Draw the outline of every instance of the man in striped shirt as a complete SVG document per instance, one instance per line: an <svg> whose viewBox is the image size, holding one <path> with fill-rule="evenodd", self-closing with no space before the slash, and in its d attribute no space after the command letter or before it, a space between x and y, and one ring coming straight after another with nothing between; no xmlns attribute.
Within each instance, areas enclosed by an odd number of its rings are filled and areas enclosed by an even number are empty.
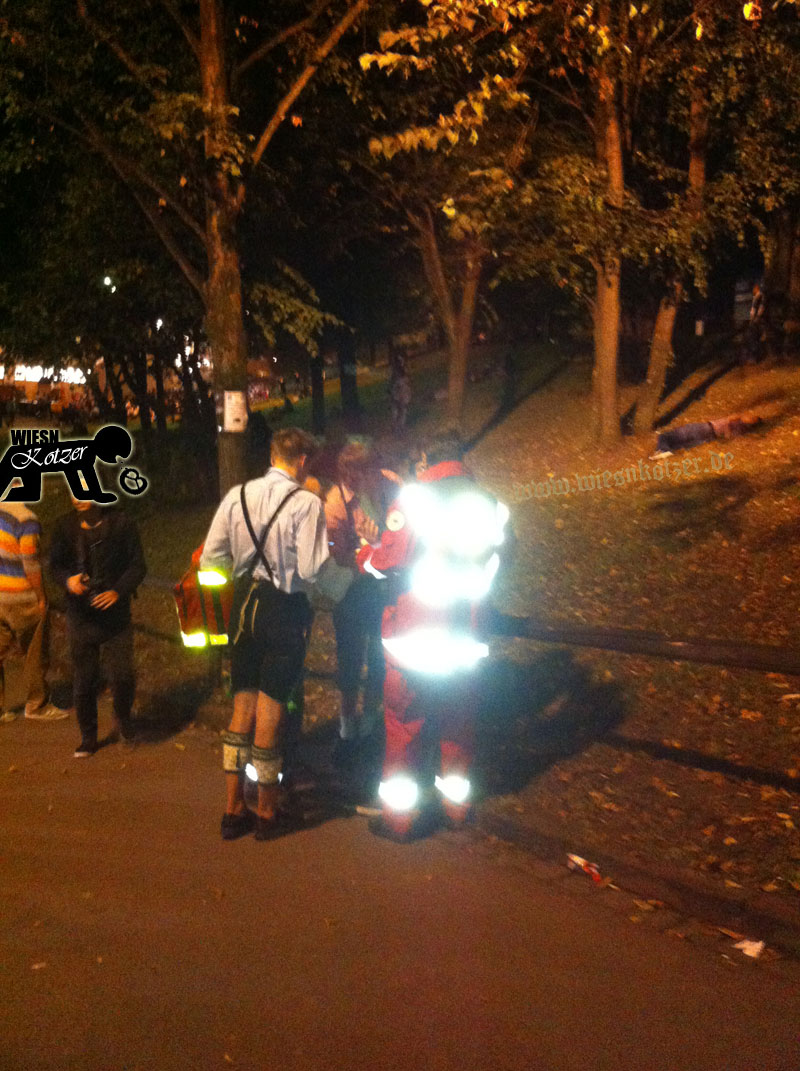
<svg viewBox="0 0 800 1071"><path fill-rule="evenodd" d="M42 582L40 559L41 526L35 514L25 504L3 501L0 505L0 689L5 705L9 703L9 697L5 694L3 670L8 659L21 653L23 658L24 713L26 718L38 720L57 720L68 717L68 711L59 709L48 702L45 678L47 659L47 605ZM17 717L13 709L4 709L0 721L10 721Z"/></svg>

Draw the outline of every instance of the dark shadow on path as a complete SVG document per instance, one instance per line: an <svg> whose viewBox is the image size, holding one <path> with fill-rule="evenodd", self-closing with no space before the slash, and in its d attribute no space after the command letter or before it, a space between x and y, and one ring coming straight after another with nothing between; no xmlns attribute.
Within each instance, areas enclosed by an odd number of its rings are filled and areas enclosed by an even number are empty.
<svg viewBox="0 0 800 1071"><path fill-rule="evenodd" d="M661 428L671 423L692 404L704 396L713 384L738 367L738 363L734 361L729 361L714 370L700 383L681 399L675 402L671 408L656 420L655 428Z"/></svg>
<svg viewBox="0 0 800 1071"><path fill-rule="evenodd" d="M474 777L477 797L516 793L555 762L579 752L602 737L626 716L621 692L617 684L593 682L590 673L577 664L570 652L555 649L524 665L504 659L493 659L475 674L471 696L477 713ZM336 720L316 726L299 740L297 752L301 766L309 768L318 781L318 793L352 804L374 796L380 779L384 745L382 724L362 745L361 760L356 777L341 776L332 763L338 728ZM433 732L427 743L434 745L438 719L429 717L425 731ZM420 771L423 779L432 781L439 767ZM439 754L436 746L422 746L434 759Z"/></svg>
<svg viewBox="0 0 800 1071"><path fill-rule="evenodd" d="M213 690L212 682L206 677L197 677L171 686L166 690L147 694L139 705L134 724L134 736L137 742L156 743L165 741L176 735L194 720L201 705L207 701Z"/></svg>
<svg viewBox="0 0 800 1071"><path fill-rule="evenodd" d="M690 479L664 482L648 500L647 511L653 533L664 539L677 538L686 532L694 540L703 540L717 533L727 538L736 539L741 535L741 511L758 491L748 478L731 474L716 474L709 472L706 479Z"/></svg>
<svg viewBox="0 0 800 1071"><path fill-rule="evenodd" d="M553 650L541 655L530 663L522 664L504 659L492 660L481 672L476 681L480 709L477 738L476 773L481 795L504 795L517 792L555 763L584 749L602 738L623 719L626 713L622 692L616 684L595 682L569 651Z"/></svg>

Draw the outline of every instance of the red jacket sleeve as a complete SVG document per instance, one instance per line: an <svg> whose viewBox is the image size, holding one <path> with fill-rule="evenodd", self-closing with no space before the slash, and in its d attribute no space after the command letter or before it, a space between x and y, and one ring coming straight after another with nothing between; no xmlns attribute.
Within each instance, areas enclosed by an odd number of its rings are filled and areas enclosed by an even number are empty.
<svg viewBox="0 0 800 1071"><path fill-rule="evenodd" d="M362 573L374 570L383 573L393 570L401 569L410 564L415 548L415 541L406 521L405 515L399 505L395 501L387 512L387 527L382 535L380 545L362 547L357 556L357 564Z"/></svg>

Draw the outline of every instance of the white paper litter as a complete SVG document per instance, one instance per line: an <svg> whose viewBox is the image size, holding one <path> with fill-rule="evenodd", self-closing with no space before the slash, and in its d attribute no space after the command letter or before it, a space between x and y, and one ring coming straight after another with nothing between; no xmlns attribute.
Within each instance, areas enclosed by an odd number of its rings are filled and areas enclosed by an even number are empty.
<svg viewBox="0 0 800 1071"><path fill-rule="evenodd" d="M752 958L759 958L765 947L765 942L749 940L744 939L733 946L742 952L746 955Z"/></svg>

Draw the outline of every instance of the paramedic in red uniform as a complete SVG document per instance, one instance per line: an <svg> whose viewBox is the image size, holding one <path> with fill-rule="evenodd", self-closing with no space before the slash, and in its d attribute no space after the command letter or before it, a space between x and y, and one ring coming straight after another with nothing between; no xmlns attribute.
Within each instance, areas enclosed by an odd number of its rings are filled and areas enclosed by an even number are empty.
<svg viewBox="0 0 800 1071"><path fill-rule="evenodd" d="M467 818L471 802L470 768L473 754L474 680L471 671L489 649L474 636L474 613L477 603L487 594L499 563L498 550L509 510L480 489L461 462L462 448L456 436L446 436L431 444L417 467L417 483L406 484L389 510L379 546L363 546L356 556L360 569L386 582L388 605L382 619L382 639L386 660L384 695L386 750L379 795L383 814L372 830L402 839L422 830L438 796L448 824L459 825Z"/></svg>

